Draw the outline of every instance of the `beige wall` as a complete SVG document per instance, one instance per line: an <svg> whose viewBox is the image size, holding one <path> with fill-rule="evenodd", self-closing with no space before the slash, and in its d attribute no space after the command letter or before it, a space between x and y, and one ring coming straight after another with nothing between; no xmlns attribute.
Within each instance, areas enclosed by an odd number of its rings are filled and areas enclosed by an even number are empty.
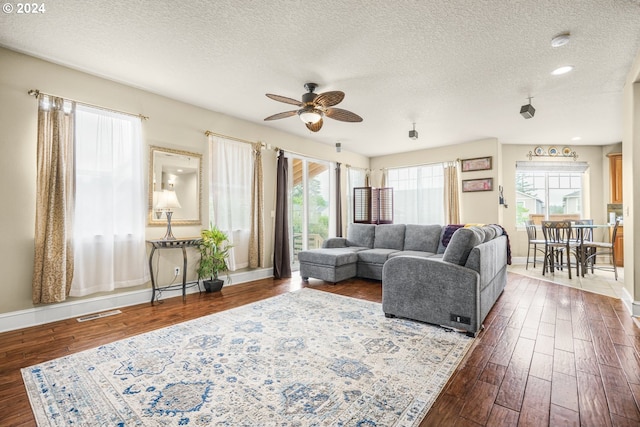
<svg viewBox="0 0 640 427"><path fill-rule="evenodd" d="M337 161L366 169L370 164L367 157L344 151L336 154L334 146L314 142L266 127L200 108L4 49L0 48L0 167L2 206L0 210L0 226L4 240L0 248L0 280L3 296L0 300L0 314L17 310L31 308L31 285L33 262L33 242L35 214L37 105L35 99L26 93L30 88L114 109L147 115L151 118L143 123L145 144L202 153L204 157L203 195L208 194L208 163L205 130L244 139L263 142L325 160ZM264 167L266 259L267 265L271 266L272 224L271 212L274 208L276 152L266 150L263 154ZM169 269L182 263L180 251L160 251L165 259L160 262ZM176 226L173 233L178 237L198 236L201 226ZM165 230L161 227L149 227L147 231L147 238L161 238ZM203 226L208 225L208 197L203 197ZM148 177L147 162L145 158L143 176ZM192 264L189 274L194 275Z"/></svg>
<svg viewBox="0 0 640 427"><path fill-rule="evenodd" d="M528 160L527 154L536 147L532 145L517 145L501 144L495 139L491 138L467 143L372 158L371 169L377 172L381 169L449 161L461 158L469 158L493 156L493 169L489 171L460 172L459 180L490 177L494 177L494 191L488 192L461 193L461 223L499 223L505 228L510 238L513 257L526 256L527 246L527 238L525 230L516 228L515 223L515 165L517 160ZM620 143L609 146L587 146L573 147L578 155L578 160L588 162L590 166L585 184L585 217L593 218L597 222L605 221L608 196L608 162L604 154L620 149ZM503 192L508 208L498 205L498 185L503 185Z"/></svg>
<svg viewBox="0 0 640 427"><path fill-rule="evenodd" d="M624 301L630 306L634 314L640 315L640 275L635 274L635 266L640 264L640 240L633 238L636 228L640 229L640 215L635 215L636 208L640 209L640 188L637 184L638 180L637 175L640 171L640 53L636 59L628 75L623 94L623 139L622 143L623 153L623 175L624 241L625 287L629 299Z"/></svg>
<svg viewBox="0 0 640 427"><path fill-rule="evenodd" d="M494 191L461 193L460 202L461 223L499 223L501 208L498 203L498 185L500 185L499 174L501 160L500 148L497 139L492 138L455 145L440 147L371 158L371 170L378 173L381 169L403 167L442 162L453 161L460 159L493 156L493 170L459 173L460 180L482 178L494 178ZM378 182L374 180L373 184L378 186Z"/></svg>
<svg viewBox="0 0 640 427"><path fill-rule="evenodd" d="M461 193L461 222L502 223L510 235L514 256L526 256L526 234L515 228L515 177L515 160L524 160L533 146L503 145L493 138L456 145L372 158L368 158L345 151L337 154L333 146L317 143L266 127L200 108L0 48L0 174L4 183L0 192L3 202L0 212L0 228L5 242L0 248L0 274L3 296L0 300L0 314L31 307L31 282L33 262L33 239L35 192L35 170L37 113L35 99L25 93L31 88L115 109L145 114L151 118L143 124L146 144L197 152L204 155L203 194L208 194L206 130L245 139L263 142L313 157L373 170L486 156L493 156L493 169L489 171L460 173L460 179L493 177L495 190L490 192ZM640 142L640 88L637 82L640 72L640 56L625 88L625 132L622 145L624 152L625 246L625 265L634 265L640 262L640 247L633 237L635 204L640 203L640 197L634 198L633 175L640 167ZM608 166L606 154L617 150L621 145L599 147L574 147L582 160L590 162L588 215L599 221L605 221L608 193ZM271 266L272 223L271 212L274 207L276 153L264 151L265 192L266 262ZM633 299L640 300L640 280L631 268L625 268L625 286ZM173 231L178 237L198 235L200 226L177 226ZM160 238L165 230L161 227L148 227L147 238ZM166 266L181 265L180 255L166 254ZM508 208L498 205L498 185L503 185ZM203 201L203 225L208 224L206 196ZM145 178L148 171L145 159Z"/></svg>
<svg viewBox="0 0 640 427"><path fill-rule="evenodd" d="M608 162L606 172L603 167L607 160L603 146L572 146L578 156L577 161L583 161L589 163L589 168L586 173L584 193L585 193L583 214L584 218L593 218L596 223L607 222L606 215L606 205L608 201L609 182L608 171ZM515 219L516 214L515 207L516 192L515 185L515 169L516 161L528 161L528 153L536 147L532 145L514 145L504 144L502 148L502 168L504 192L509 208L504 210L503 218L501 223L509 234L512 251L512 255L518 257L527 255L527 239L526 230L516 228ZM551 158L544 158L541 160L554 160ZM565 146L559 143L553 145ZM536 157L531 158L535 161ZM563 158L559 160L567 160Z"/></svg>

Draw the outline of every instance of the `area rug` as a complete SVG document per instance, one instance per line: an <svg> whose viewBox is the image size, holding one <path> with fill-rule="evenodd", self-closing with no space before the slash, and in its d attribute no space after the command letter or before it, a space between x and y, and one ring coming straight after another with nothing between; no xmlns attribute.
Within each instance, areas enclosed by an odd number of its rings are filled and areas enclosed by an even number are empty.
<svg viewBox="0 0 640 427"><path fill-rule="evenodd" d="M441 328L407 320L385 318L380 304L309 289L303 289L244 306L192 320L23 369L22 375L38 426L415 426L419 424L472 343L473 339Z"/></svg>

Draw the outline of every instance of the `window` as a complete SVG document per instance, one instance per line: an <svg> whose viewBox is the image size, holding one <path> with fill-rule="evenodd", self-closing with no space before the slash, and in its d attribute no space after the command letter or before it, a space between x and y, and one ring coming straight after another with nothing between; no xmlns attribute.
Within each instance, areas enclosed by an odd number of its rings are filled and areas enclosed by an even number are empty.
<svg viewBox="0 0 640 427"><path fill-rule="evenodd" d="M516 226L524 226L526 221L531 220L537 223L543 220L580 219L583 215L583 193L585 172L589 165L584 162L517 162L516 167Z"/></svg>
<svg viewBox="0 0 640 427"><path fill-rule="evenodd" d="M348 205L347 208L347 223L351 223L354 222L354 214L353 210L354 196L353 192L355 187L364 187L367 180L366 179L367 171L363 169L351 167L348 167L348 173L347 180L348 178L347 189L348 187L347 200Z"/></svg>
<svg viewBox="0 0 640 427"><path fill-rule="evenodd" d="M444 169L442 164L434 164L413 167L390 169L388 171L386 186L394 188L394 222L408 224L443 224L445 219L444 200Z"/></svg>
<svg viewBox="0 0 640 427"><path fill-rule="evenodd" d="M324 240L334 234L335 226L331 200L334 200L334 181L332 172L336 164L320 160L310 159L292 155L289 162L290 196L289 200L290 206L290 225L291 253L293 254L292 267L296 270L298 261L297 256L300 251L304 250L321 248Z"/></svg>
<svg viewBox="0 0 640 427"><path fill-rule="evenodd" d="M146 195L143 172L141 127L140 118L85 106L77 105L75 119L75 205L73 229L74 237L74 274L70 296L82 296L98 292L111 291L117 288L143 284L149 280L147 271L145 240Z"/></svg>
<svg viewBox="0 0 640 427"><path fill-rule="evenodd" d="M228 235L230 244L234 247L230 250L229 267L231 271L249 266L249 244L251 228L251 202L253 167L254 158L251 144L210 136L210 192L209 196L210 220Z"/></svg>

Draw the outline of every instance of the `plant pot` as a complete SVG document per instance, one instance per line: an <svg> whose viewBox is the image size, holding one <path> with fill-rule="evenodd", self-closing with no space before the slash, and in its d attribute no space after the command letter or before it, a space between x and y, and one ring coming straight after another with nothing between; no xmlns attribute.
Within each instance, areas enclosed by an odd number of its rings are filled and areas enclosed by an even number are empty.
<svg viewBox="0 0 640 427"><path fill-rule="evenodd" d="M217 292L221 290L224 284L224 280L216 279L212 279L214 280L203 280L204 287L206 292Z"/></svg>

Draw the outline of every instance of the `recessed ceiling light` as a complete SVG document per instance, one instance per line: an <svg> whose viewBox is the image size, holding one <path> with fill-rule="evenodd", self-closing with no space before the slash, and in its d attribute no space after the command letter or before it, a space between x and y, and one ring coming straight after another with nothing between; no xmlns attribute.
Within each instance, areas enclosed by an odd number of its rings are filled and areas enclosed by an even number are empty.
<svg viewBox="0 0 640 427"><path fill-rule="evenodd" d="M555 48L562 46L568 43L570 38L570 34L567 32L568 33L563 33L558 35L553 38L551 42L551 46Z"/></svg>
<svg viewBox="0 0 640 427"><path fill-rule="evenodd" d="M552 75L560 75L565 74L573 70L574 67L570 65L566 65L568 66L563 66L556 69L551 72Z"/></svg>

